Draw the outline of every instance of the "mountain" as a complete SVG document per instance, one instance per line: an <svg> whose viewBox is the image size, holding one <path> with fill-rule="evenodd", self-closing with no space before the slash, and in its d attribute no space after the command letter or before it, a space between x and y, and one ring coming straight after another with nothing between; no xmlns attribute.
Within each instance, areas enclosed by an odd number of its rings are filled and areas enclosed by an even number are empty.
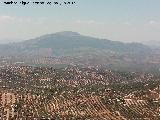
<svg viewBox="0 0 160 120"><path fill-rule="evenodd" d="M157 71L159 74L160 66L160 60L159 62L160 56L159 51L153 49L147 46L140 43L125 43L116 41L112 41L107 39L101 39L82 35L76 32L68 31L63 32L59 32L51 34L44 35L36 38L17 43L3 44L0 45L0 65L3 66L5 61L7 61L6 65L7 64L18 63L24 63L28 65L47 65L52 66L56 65L65 66L71 64L75 64L85 66L99 66L106 67L109 69L127 71Z"/></svg>
<svg viewBox="0 0 160 120"><path fill-rule="evenodd" d="M160 48L160 41L156 40L153 40L149 41L144 41L143 44L151 47L152 48Z"/></svg>
<svg viewBox="0 0 160 120"><path fill-rule="evenodd" d="M62 32L58 32L53 34L49 34L45 35L32 39L17 43L7 44L0 45L0 54L3 55L21 55L25 54L40 55L59 56L71 56L89 54L103 54L103 55L108 53L121 54L141 54L143 55L150 52L150 48L142 44L138 43L124 43L116 41L111 41L111 40L95 38L87 36L82 35L78 33L69 31L66 31Z"/></svg>

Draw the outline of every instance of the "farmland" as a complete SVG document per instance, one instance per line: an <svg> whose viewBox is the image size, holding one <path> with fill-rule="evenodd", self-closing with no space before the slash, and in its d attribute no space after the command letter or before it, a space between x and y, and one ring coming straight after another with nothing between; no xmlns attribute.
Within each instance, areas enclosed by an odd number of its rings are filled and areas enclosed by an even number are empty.
<svg viewBox="0 0 160 120"><path fill-rule="evenodd" d="M52 67L41 67L25 66L11 65L0 68L0 73L0 116L2 120L22 120L29 119L38 120L42 119L65 120L73 120L77 119L82 120L140 120L144 119L153 120L158 120L160 117L160 108L159 104L160 96L159 91L160 93L160 82L159 77L148 73L129 73L96 68L97 67L89 67L69 66L62 68L57 69Z"/></svg>

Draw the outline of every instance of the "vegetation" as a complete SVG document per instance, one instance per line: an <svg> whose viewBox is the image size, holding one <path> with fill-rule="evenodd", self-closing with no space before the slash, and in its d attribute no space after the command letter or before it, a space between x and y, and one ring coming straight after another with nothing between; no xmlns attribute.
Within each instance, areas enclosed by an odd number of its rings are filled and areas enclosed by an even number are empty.
<svg viewBox="0 0 160 120"><path fill-rule="evenodd" d="M160 90L160 80L158 77L148 73L135 73L116 71L112 71L105 69L101 69L93 67L68 66L64 68L57 69L53 67L45 67L21 66L14 65L10 66L1 67L0 72L0 115L0 119L12 119L16 120L23 119L38 119L69 120L75 119L84 120L136 120L144 119L157 120L159 119L160 100L159 96Z"/></svg>

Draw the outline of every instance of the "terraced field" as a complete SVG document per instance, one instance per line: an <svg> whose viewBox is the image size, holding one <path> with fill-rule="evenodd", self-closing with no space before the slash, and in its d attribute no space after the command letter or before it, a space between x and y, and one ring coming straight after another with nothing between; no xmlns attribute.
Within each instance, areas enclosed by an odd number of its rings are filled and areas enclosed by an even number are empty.
<svg viewBox="0 0 160 120"><path fill-rule="evenodd" d="M18 66L14 66L1 69L0 80L0 120L39 120L43 119L62 120L160 120L160 89L159 91L160 84L160 80L155 76L149 74L131 73L124 74L116 72L105 70L100 70L93 68L85 68L69 67L62 69L45 68L24 66L22 67ZM154 81L150 80L154 78Z"/></svg>

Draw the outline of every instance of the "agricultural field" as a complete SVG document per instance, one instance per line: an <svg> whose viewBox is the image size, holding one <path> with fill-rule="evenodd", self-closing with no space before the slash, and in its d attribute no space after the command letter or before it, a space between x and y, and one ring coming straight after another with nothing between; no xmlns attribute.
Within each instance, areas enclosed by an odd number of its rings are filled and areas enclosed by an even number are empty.
<svg viewBox="0 0 160 120"><path fill-rule="evenodd" d="M113 71L105 69L101 69L94 67L86 67L72 66L72 65L62 68L57 69L52 67L41 67L25 66L11 65L9 66L1 67L0 72L0 120L45 120L49 119L54 120L160 120L160 81L159 76L147 73L141 73Z"/></svg>

